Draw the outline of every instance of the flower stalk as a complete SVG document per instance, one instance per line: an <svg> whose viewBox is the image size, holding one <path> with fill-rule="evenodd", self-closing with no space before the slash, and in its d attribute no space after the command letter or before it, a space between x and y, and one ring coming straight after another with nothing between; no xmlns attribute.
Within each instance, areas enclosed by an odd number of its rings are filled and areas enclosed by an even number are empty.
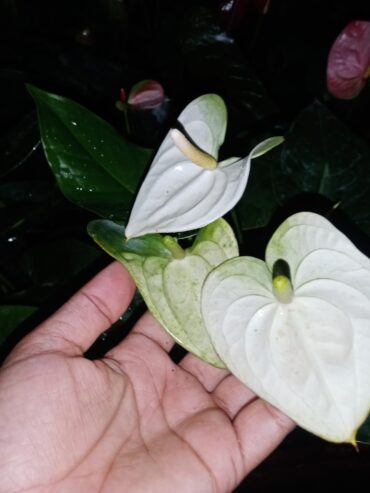
<svg viewBox="0 0 370 493"><path fill-rule="evenodd" d="M185 256L185 251L178 243L177 239L176 239L171 236L167 235L163 237L163 242L166 247L171 253L174 259L180 260L184 258Z"/></svg>

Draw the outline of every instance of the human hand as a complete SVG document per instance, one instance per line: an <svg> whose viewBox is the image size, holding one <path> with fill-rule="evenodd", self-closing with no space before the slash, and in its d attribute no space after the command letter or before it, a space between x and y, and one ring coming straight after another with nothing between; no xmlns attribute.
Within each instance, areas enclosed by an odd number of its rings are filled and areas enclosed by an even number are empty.
<svg viewBox="0 0 370 493"><path fill-rule="evenodd" d="M127 271L119 263L113 263L93 279L52 316L21 341L5 362L0 372L0 492L106 493L127 492L131 493L156 492L207 493L232 491L241 480L274 449L294 426L290 419L257 397L226 370L215 369L188 353L177 366L167 355L174 342L148 312L143 316L126 339L99 360L89 361L82 355L100 334L119 318L131 300L135 287Z"/></svg>

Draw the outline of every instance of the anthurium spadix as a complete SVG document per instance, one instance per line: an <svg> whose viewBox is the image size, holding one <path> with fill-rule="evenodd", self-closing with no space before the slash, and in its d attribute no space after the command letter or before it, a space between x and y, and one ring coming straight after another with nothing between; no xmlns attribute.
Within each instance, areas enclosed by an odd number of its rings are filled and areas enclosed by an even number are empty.
<svg viewBox="0 0 370 493"><path fill-rule="evenodd" d="M154 234L126 241L124 237L124 227L108 220L93 220L88 227L89 233L104 250L126 266L134 279L149 309L166 330L170 333L179 344L202 359L217 367L225 367L218 356L211 343L202 318L200 304L201 289L205 279L209 272L223 261L238 255L237 243L231 228L222 218L200 230L192 247L184 251L172 236Z"/></svg>
<svg viewBox="0 0 370 493"><path fill-rule="evenodd" d="M178 118L180 128L172 129L165 138L156 155L136 198L126 229L127 239L151 233L166 232L178 232L201 228L221 217L231 210L241 197L247 184L251 159L260 156L282 142L282 137L269 138L255 147L246 158L232 158L218 163L218 151L225 138L227 119L226 107L223 100L215 94L207 94L196 99L187 106Z"/></svg>
<svg viewBox="0 0 370 493"><path fill-rule="evenodd" d="M227 366L237 377L260 396L282 410L304 428L330 441L355 443L356 432L369 413L370 405L370 262L346 237L324 218L313 213L299 213L286 220L277 230L267 246L266 262L250 257L240 257L227 261L212 271L205 282L202 295L202 311L207 329L216 350Z"/></svg>

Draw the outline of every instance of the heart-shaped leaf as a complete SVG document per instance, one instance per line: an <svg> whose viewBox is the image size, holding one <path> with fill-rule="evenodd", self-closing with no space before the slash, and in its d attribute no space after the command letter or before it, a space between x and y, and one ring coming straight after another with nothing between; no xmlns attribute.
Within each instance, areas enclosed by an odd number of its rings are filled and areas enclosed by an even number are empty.
<svg viewBox="0 0 370 493"><path fill-rule="evenodd" d="M270 221L273 215L281 204L276 195L271 177L272 173L271 170L280 165L280 148L276 148L261 158L252 166L247 187L236 207L236 211L240 224L241 229L247 230L265 227Z"/></svg>
<svg viewBox="0 0 370 493"><path fill-rule="evenodd" d="M370 333L369 329L370 311L370 261L347 238L325 219L313 213L300 213L291 217L280 226L269 242L266 253L266 262L249 257L231 259L217 267L208 277L204 285L202 300L202 310L206 326L216 350L227 366L238 378L259 395L283 411L304 428L331 441L354 443L357 429L366 418L370 408ZM285 288L291 282L293 293L292 300L284 299L272 276L279 264L285 265L290 274L285 279Z"/></svg>
<svg viewBox="0 0 370 493"><path fill-rule="evenodd" d="M201 228L221 217L234 207L242 195L247 184L251 159L260 156L282 142L282 137L270 138L256 146L247 157L242 159L232 158L217 164L218 150L224 139L226 128L226 108L222 99L213 93L199 97L190 103L180 115L179 121L188 136L195 146L178 130L169 133L160 147L136 199L126 230L128 238L156 232L179 232Z"/></svg>
<svg viewBox="0 0 370 493"><path fill-rule="evenodd" d="M329 199L348 215L355 223L367 233L370 233L370 209L367 204L370 191L370 150L366 143L354 134L321 103L315 102L302 111L285 136L285 141L281 154L281 158L271 169L274 187L278 201L283 204L289 199L303 192L310 193L317 193Z"/></svg>
<svg viewBox="0 0 370 493"><path fill-rule="evenodd" d="M102 216L122 220L126 218L139 182L145 169L149 163L151 151L137 146L127 141L121 136L105 121L79 104L60 96L46 92L32 86L27 86L37 105L42 142L47 159L62 192L71 201Z"/></svg>
<svg viewBox="0 0 370 493"><path fill-rule="evenodd" d="M200 295L205 278L216 265L238 254L237 242L230 227L222 218L201 230L192 247L183 252L183 258L174 258L168 249L168 237L163 238L159 235L150 235L126 241L124 227L107 220L99 220L89 223L88 232L103 249L126 266L133 277L148 307L157 319L179 344L202 359L217 367L224 367L223 363L213 348L203 322L200 307ZM142 245L139 249L136 244Z"/></svg>

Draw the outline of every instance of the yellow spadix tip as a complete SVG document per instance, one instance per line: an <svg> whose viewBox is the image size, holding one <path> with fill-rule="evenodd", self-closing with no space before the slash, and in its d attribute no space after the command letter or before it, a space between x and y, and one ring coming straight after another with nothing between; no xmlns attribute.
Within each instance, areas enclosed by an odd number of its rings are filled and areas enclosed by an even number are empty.
<svg viewBox="0 0 370 493"><path fill-rule="evenodd" d="M283 275L279 275L273 278L273 289L275 297L282 303L291 303L294 294L293 289L291 282L288 277Z"/></svg>

